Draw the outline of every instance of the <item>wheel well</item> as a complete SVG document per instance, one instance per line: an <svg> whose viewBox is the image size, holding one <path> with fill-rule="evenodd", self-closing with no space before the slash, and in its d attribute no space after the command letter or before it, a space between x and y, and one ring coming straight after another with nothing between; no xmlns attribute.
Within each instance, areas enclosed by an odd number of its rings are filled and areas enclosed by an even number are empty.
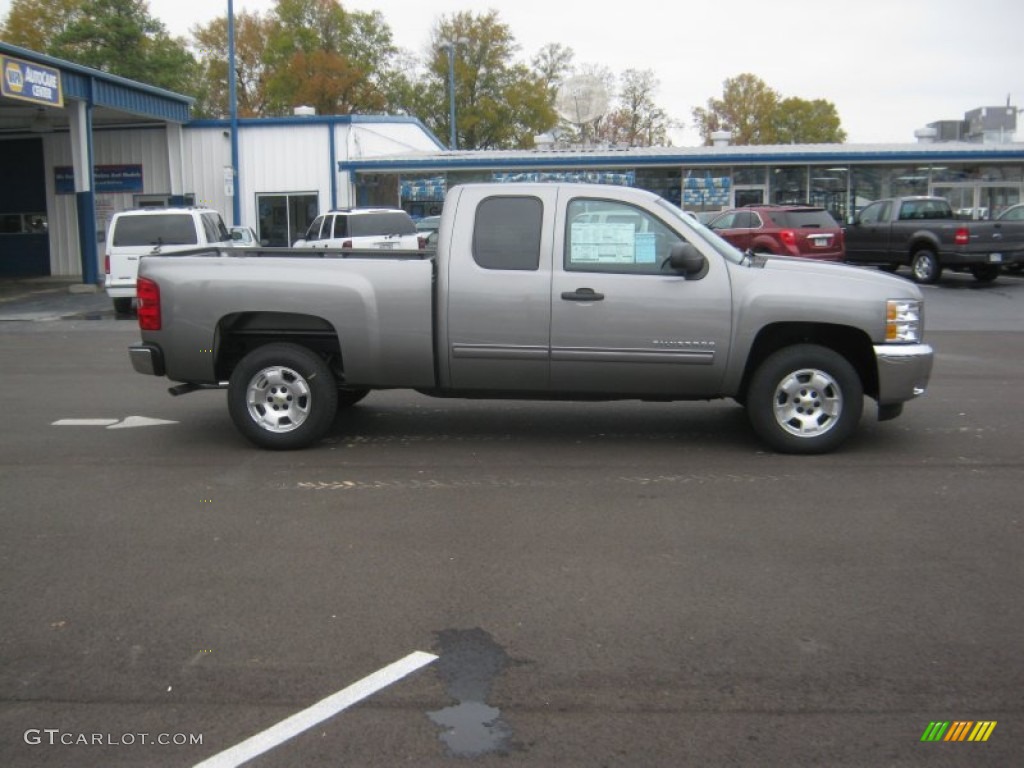
<svg viewBox="0 0 1024 768"><path fill-rule="evenodd" d="M928 240L924 239L918 239L913 241L909 245L908 258L912 258L914 254L920 251L928 251L934 254L937 254L937 248L935 244Z"/></svg>
<svg viewBox="0 0 1024 768"><path fill-rule="evenodd" d="M739 390L744 400L752 375L764 360L779 349L798 344L816 344L831 349L846 358L857 372L861 380L866 395L878 396L878 376L871 339L861 330L847 326L813 323L777 323L761 329L750 350Z"/></svg>
<svg viewBox="0 0 1024 768"><path fill-rule="evenodd" d="M340 381L343 368L339 338L333 326L323 318L297 313L265 312L247 312L227 315L218 323L216 337L215 376L222 381L227 380L240 360L255 348L273 342L287 342L304 346L324 359Z"/></svg>

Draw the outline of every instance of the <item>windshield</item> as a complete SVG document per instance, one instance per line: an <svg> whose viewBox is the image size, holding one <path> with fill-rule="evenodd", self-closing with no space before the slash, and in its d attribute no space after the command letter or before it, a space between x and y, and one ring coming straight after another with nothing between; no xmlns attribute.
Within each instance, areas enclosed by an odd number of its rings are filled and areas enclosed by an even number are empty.
<svg viewBox="0 0 1024 768"><path fill-rule="evenodd" d="M738 264L744 260L744 254L699 221L688 216L677 206L662 198L657 198L656 203L669 213L672 218L683 221L692 229L697 230L708 244L714 248L718 253L728 260Z"/></svg>

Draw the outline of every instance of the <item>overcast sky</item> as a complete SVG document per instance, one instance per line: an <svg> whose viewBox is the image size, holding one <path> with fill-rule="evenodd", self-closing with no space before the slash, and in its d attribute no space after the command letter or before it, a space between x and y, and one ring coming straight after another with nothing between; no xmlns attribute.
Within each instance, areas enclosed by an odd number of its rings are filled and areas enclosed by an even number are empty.
<svg viewBox="0 0 1024 768"><path fill-rule="evenodd" d="M499 0L479 4L460 0L341 0L346 9L381 12L398 46L422 57L437 18L459 11L495 9L520 45L520 58L526 63L546 43L557 42L574 49L576 64L603 64L617 74L627 69L652 69L661 83L656 102L688 129L676 136L676 144L698 144L690 110L721 94L724 79L746 72L754 73L784 97L827 100L835 104L850 143L911 143L916 129L936 120L961 119L966 111L983 106L1024 105L1024 0L745 0L643 0L588 2L573 0ZM191 27L226 13L226 5L208 0L149 0L150 10L174 35L187 36ZM234 0L235 11L270 11L273 0ZM0 14L6 14L11 0L0 0Z"/></svg>

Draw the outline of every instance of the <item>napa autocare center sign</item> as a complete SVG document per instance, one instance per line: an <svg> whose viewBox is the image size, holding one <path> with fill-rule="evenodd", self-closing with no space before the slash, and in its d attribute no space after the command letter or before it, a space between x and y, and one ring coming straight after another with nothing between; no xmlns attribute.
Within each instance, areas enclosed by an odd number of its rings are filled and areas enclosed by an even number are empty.
<svg viewBox="0 0 1024 768"><path fill-rule="evenodd" d="M0 56L0 66L2 66L2 96L29 102L43 106L63 107L63 95L61 85L61 75L58 69L7 56Z"/></svg>

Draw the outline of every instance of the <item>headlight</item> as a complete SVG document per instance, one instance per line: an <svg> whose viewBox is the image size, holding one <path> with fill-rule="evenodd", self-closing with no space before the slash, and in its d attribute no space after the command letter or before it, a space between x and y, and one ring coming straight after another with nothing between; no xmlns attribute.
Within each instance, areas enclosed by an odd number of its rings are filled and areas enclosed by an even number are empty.
<svg viewBox="0 0 1024 768"><path fill-rule="evenodd" d="M922 338L923 324L922 320L923 314L922 301L913 299L887 300L886 335L886 341L890 343L919 343Z"/></svg>

